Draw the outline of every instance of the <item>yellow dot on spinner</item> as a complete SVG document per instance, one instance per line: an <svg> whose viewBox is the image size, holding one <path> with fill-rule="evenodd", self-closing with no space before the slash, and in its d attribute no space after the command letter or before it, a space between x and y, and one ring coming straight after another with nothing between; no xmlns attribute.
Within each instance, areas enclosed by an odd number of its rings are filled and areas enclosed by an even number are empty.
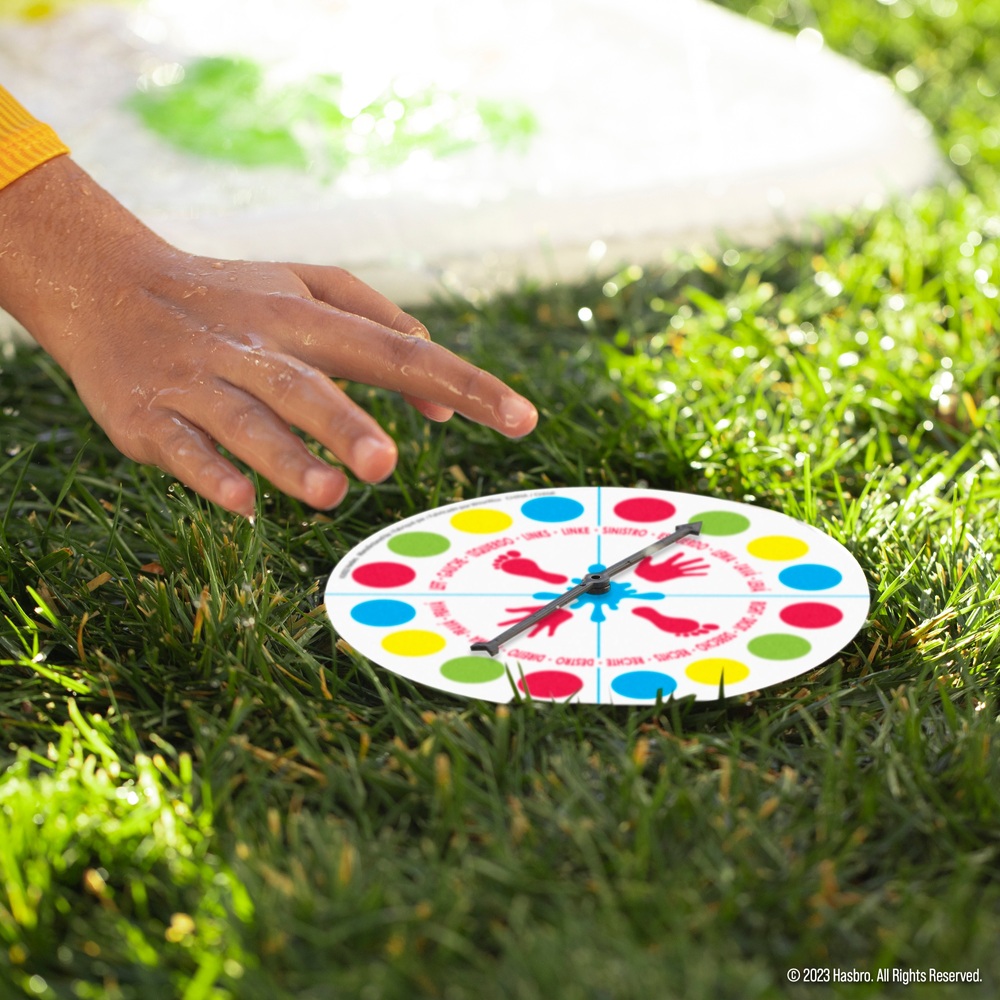
<svg viewBox="0 0 1000 1000"><path fill-rule="evenodd" d="M503 511L488 509L476 509L458 512L450 518L450 523L456 530L472 534L492 534L504 531L513 524L513 518Z"/></svg>
<svg viewBox="0 0 1000 1000"><path fill-rule="evenodd" d="M801 539L791 536L772 535L758 538L748 544L747 551L754 557L774 561L789 561L800 558L810 550L808 544Z"/></svg>
<svg viewBox="0 0 1000 1000"><path fill-rule="evenodd" d="M445 647L447 641L440 634L424 630L418 630L414 629L395 632L385 637L381 644L386 651L399 656L421 657L437 653Z"/></svg>
<svg viewBox="0 0 1000 1000"><path fill-rule="evenodd" d="M690 679L700 683L717 687L722 679L724 684L732 684L737 683L747 678L750 672L748 667L740 661L724 658L705 658L689 664L685 672Z"/></svg>

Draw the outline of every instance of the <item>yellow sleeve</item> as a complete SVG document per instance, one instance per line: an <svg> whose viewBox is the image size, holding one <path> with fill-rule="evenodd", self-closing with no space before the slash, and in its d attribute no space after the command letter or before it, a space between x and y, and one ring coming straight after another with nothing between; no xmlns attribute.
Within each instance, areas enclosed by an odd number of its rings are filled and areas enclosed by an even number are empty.
<svg viewBox="0 0 1000 1000"><path fill-rule="evenodd" d="M0 85L0 188L4 187L37 166L59 155L70 152L51 128L35 119Z"/></svg>

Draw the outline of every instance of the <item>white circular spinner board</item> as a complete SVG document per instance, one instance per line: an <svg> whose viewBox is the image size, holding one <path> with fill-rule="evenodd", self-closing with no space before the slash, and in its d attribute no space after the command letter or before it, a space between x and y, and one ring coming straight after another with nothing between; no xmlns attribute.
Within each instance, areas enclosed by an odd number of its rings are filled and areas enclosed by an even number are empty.
<svg viewBox="0 0 1000 1000"><path fill-rule="evenodd" d="M832 657L854 637L866 619L870 598L864 574L852 554L829 536L784 514L754 506L690 494L643 489L584 487L516 492L462 501L416 515L379 531L347 553L330 574L325 595L327 611L337 632L353 649L395 673L459 696L504 703L518 697L600 704L639 704L691 696L704 701L750 692L788 680Z"/></svg>

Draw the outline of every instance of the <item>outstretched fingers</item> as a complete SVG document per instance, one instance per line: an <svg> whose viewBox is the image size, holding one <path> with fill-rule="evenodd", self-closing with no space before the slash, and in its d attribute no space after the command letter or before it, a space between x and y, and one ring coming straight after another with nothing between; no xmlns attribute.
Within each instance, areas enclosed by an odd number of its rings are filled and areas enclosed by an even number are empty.
<svg viewBox="0 0 1000 1000"><path fill-rule="evenodd" d="M288 425L295 426L326 447L361 479L368 482L378 482L390 475L395 466L398 455L395 443L374 418L358 406L323 374L298 359L274 352L255 350L231 355L214 394L219 410L216 420L224 424L230 421L233 408L242 414L242 428L230 430L230 440L219 439L248 462L247 454L255 453L259 461L261 440L273 440L276 454L292 440L305 451L298 438L287 430ZM325 470L329 468L310 455L311 460Z"/></svg>
<svg viewBox="0 0 1000 1000"><path fill-rule="evenodd" d="M363 480L376 482L390 474L396 462L396 447L375 422L321 376L315 373L315 380L329 387L330 393L325 399L319 392L310 393L307 381L301 394L310 399L301 405L298 391L275 392L274 382L246 380L245 387L218 377L196 390L189 390L161 400L191 423L196 424L233 455L266 477L276 488L319 509L328 509L340 503L349 488L345 474L316 457L288 427L292 423L324 444ZM274 372L281 372L281 358L273 359ZM278 379L278 385L295 384L289 379Z"/></svg>
<svg viewBox="0 0 1000 1000"><path fill-rule="evenodd" d="M153 463L210 501L226 509L245 516L252 516L255 508L255 490L251 481L218 452L211 437L198 427L176 412L163 410L149 414L145 424L140 454L132 455L139 460Z"/></svg>
<svg viewBox="0 0 1000 1000"><path fill-rule="evenodd" d="M404 385L420 397L455 410L468 418L491 427L509 437L520 437L530 432L537 423L537 412L532 404L495 376L460 358L445 348L430 341L403 338L387 331L374 333L374 338L380 349L364 360L361 380L402 391Z"/></svg>
<svg viewBox="0 0 1000 1000"><path fill-rule="evenodd" d="M401 334L431 341L429 331L418 319L403 310L392 301L344 269L331 266L293 264L288 266L298 275L314 298L339 310L369 319L378 324ZM447 421L453 414L453 409L403 392L404 399L429 419L439 422Z"/></svg>
<svg viewBox="0 0 1000 1000"><path fill-rule="evenodd" d="M381 325L400 333L429 339L428 331L420 321L403 310L393 302L349 272L339 267L315 265L289 264L289 268L300 278L313 297L342 311L367 318Z"/></svg>
<svg viewBox="0 0 1000 1000"><path fill-rule="evenodd" d="M509 437L520 437L530 432L537 422L537 413L533 405L497 378L462 359L445 348L419 336L403 334L366 317L344 312L319 302L293 299L286 303L289 310L294 309L296 326L310 334L296 345L296 354L303 361L330 376L397 391L462 415L497 430Z"/></svg>

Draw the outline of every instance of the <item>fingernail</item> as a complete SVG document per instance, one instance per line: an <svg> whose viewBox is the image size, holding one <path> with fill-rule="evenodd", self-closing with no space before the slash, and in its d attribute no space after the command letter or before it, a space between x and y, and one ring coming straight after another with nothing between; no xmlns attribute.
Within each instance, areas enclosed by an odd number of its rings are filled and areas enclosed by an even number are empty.
<svg viewBox="0 0 1000 1000"><path fill-rule="evenodd" d="M503 423L507 427L514 427L521 424L530 419L534 419L538 416L535 408L529 401L519 396L507 396L502 401L499 408L499 414Z"/></svg>

